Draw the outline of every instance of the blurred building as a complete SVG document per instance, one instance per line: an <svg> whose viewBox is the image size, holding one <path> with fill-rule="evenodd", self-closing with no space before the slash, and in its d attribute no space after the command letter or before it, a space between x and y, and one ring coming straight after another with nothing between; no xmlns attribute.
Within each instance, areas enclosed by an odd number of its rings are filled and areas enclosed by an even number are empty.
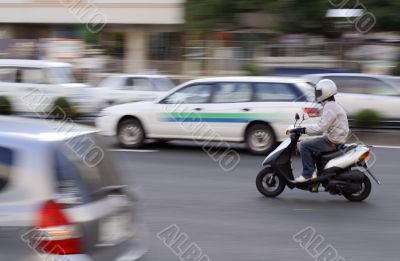
<svg viewBox="0 0 400 261"><path fill-rule="evenodd" d="M15 44L19 47L14 56L26 54L20 51L36 44L38 39L84 39L84 42L100 45L110 53L121 59L124 72L136 72L150 67L146 63L150 60L148 56L162 56L165 48L163 44L171 42L183 21L183 0L54 0L1 0L0 5L0 39L4 39L3 48ZM61 51L64 44L66 48L77 50L76 43L64 42L57 45L57 51ZM27 51L27 59L32 55L31 51ZM154 48L150 54L148 48ZM71 54L79 55L79 51Z"/></svg>

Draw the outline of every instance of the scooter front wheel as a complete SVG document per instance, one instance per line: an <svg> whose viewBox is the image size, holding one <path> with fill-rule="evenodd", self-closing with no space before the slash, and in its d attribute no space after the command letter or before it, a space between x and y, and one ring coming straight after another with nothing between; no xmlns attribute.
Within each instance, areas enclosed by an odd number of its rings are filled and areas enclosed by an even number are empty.
<svg viewBox="0 0 400 261"><path fill-rule="evenodd" d="M263 168L257 176L256 181L256 185L259 192L266 197L276 197L281 194L284 190L286 185L284 180L281 176L276 174L274 170L271 168Z"/></svg>

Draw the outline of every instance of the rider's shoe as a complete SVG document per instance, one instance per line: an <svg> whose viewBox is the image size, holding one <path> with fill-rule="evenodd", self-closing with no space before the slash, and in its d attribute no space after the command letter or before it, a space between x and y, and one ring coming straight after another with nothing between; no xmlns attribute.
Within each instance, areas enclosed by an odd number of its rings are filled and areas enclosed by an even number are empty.
<svg viewBox="0 0 400 261"><path fill-rule="evenodd" d="M304 176L300 176L296 178L295 181L295 182L299 183L306 182L310 180L310 178L305 178Z"/></svg>

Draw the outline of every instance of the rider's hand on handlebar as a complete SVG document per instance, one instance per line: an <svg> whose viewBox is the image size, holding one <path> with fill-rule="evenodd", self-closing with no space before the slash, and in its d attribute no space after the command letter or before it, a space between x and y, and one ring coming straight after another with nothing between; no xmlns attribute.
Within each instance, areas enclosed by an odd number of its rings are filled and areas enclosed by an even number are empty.
<svg viewBox="0 0 400 261"><path fill-rule="evenodd" d="M289 133L301 134L305 134L306 130L306 128L304 127L299 127L297 128L289 129Z"/></svg>

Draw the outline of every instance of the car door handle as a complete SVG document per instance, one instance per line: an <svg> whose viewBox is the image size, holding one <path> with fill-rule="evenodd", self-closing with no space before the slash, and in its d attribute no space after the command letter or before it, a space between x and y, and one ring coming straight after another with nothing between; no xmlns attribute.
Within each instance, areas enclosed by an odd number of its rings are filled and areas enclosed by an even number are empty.
<svg viewBox="0 0 400 261"><path fill-rule="evenodd" d="M202 111L204 109L200 108L196 108L193 110L198 111Z"/></svg>
<svg viewBox="0 0 400 261"><path fill-rule="evenodd" d="M247 112L251 110L248 108L243 108L242 111L246 111Z"/></svg>

